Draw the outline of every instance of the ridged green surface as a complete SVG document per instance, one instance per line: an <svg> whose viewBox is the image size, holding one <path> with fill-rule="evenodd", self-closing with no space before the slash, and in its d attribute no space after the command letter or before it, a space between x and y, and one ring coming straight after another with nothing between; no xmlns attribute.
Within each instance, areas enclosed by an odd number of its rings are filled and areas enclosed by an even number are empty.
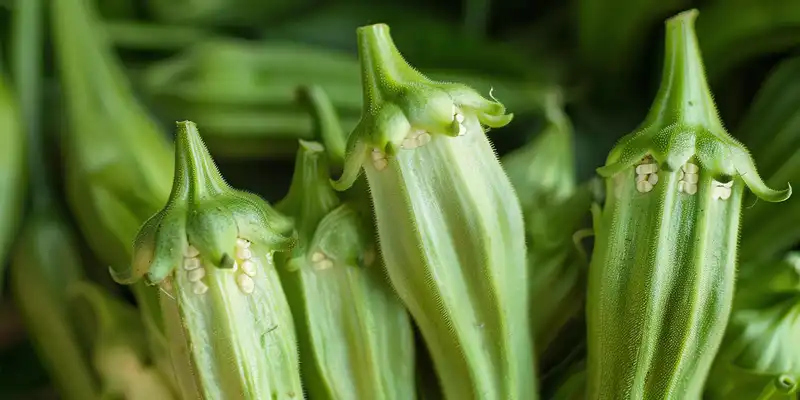
<svg viewBox="0 0 800 400"><path fill-rule="evenodd" d="M295 165L293 181L288 194L275 208L294 219L298 232L298 245L287 259L278 262L279 270L291 306L300 345L300 358L304 382L311 399L415 399L416 389L414 379L414 345L409 315L387 281L382 260L379 258L369 216L360 214L351 204L342 204L330 185L326 151L319 143L301 141Z"/></svg>
<svg viewBox="0 0 800 400"><path fill-rule="evenodd" d="M420 327L433 359L447 398L454 399L525 399L535 397L530 330L527 326L525 246L521 212L510 185L475 117L466 120L471 124L467 136L458 138L434 137L431 143L413 151L401 151L386 170L378 172L368 164L365 168L373 198L382 251L392 283Z"/></svg>
<svg viewBox="0 0 800 400"><path fill-rule="evenodd" d="M609 155L607 165L597 170L606 180L606 200L602 210L596 210L595 223L596 240L590 268L587 303L588 341L588 397L594 399L699 399L708 373L725 331L733 297L742 196L745 185L764 201L783 201L791 195L791 188L781 191L772 190L762 181L746 148L729 136L720 121L706 81L694 31L694 22L699 12L691 9L667 20L664 65L661 86L648 116L637 131L622 138ZM638 186L638 167L646 164L658 167L656 183ZM726 197L720 197L717 185L731 185ZM696 187L689 179L696 172Z"/></svg>
<svg viewBox="0 0 800 400"><path fill-rule="evenodd" d="M338 190L348 189L354 184L363 169L366 173L374 210L381 251L391 283L416 322L431 354L445 397L451 399L533 399L537 397L531 326L529 314L525 230L519 201L486 136L484 126L500 128L512 120L501 103L487 100L466 85L431 81L406 63L392 41L387 25L378 24L359 28L357 32L362 69L365 106L361 121L349 137L343 174L333 185Z"/></svg>
<svg viewBox="0 0 800 400"><path fill-rule="evenodd" d="M699 399L702 386L723 335L733 293L738 226L743 184L738 180L728 201L713 200L710 191L712 176L701 172L698 194L691 196L678 192L677 172L659 172L659 182L651 193L641 193L636 190L633 169L619 174L608 181L606 201L596 239L596 248L591 266L588 307L589 319L590 369L589 397L594 398L621 399L675 398Z"/></svg>

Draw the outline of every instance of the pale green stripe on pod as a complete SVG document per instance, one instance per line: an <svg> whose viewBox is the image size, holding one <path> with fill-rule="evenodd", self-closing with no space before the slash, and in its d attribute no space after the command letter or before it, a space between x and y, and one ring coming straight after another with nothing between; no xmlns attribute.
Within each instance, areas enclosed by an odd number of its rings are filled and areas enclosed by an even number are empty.
<svg viewBox="0 0 800 400"><path fill-rule="evenodd" d="M641 193L636 188L635 171L627 170L608 180L606 202L596 237L596 248L590 269L588 309L591 376L589 390L590 398L697 398L724 331L733 291L739 217L743 185L739 179L735 181L730 198L724 201L714 199L711 173L700 172L697 194L691 195L678 191L679 171L658 172L659 182L651 192Z"/></svg>
<svg viewBox="0 0 800 400"><path fill-rule="evenodd" d="M520 209L509 183L476 119L467 117L468 134L458 138L434 137L429 144L414 151L400 151L384 171L378 171L368 163L365 168L374 204L381 247L392 283L419 325L430 350L448 398L521 399L534 395L532 368L532 346L526 306L520 303L526 299L524 231Z"/></svg>
<svg viewBox="0 0 800 400"><path fill-rule="evenodd" d="M719 119L705 77L694 31L694 22L699 12L691 9L667 20L664 67L661 86L648 115L637 131L622 138L609 155L607 165L597 170L606 180L606 203L595 219L596 242L589 272L587 307L588 337L588 397L595 399L698 399L724 333L732 303L742 197L745 185L764 201L783 201L791 195L791 188L781 191L772 190L762 181L746 148L728 135Z"/></svg>
<svg viewBox="0 0 800 400"><path fill-rule="evenodd" d="M297 367L298 350L294 341L284 339L294 337L294 326L276 270L267 251L254 251L254 257L249 260L257 272L251 278L252 289L243 289L235 274L204 264L205 276L201 281L207 287L202 295L196 291L197 284L186 270L178 271L162 293L161 300L166 317L177 317L169 311L176 306L181 323L180 331L169 331L175 326L168 324L168 333L175 347L177 338L183 337L189 350L188 360L173 350L174 363L188 362L191 367L191 374L178 376L184 398L222 399L303 399L303 394ZM197 390L197 394L192 397L192 390ZM178 352L183 347L177 343ZM245 260L236 260L242 265Z"/></svg>

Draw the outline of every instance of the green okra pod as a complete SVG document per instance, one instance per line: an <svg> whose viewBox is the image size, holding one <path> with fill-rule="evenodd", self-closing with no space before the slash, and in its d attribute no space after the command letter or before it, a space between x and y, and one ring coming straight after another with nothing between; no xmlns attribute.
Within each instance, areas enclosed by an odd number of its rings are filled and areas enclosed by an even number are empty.
<svg viewBox="0 0 800 400"><path fill-rule="evenodd" d="M697 10L689 10L667 20L664 66L661 87L645 120L635 132L622 138L609 154L606 165L597 171L606 179L606 200L602 211L596 211L595 244L589 272L587 307L588 337L588 398L600 399L700 398L704 382L723 337L732 303L742 197L745 186L761 199L776 202L790 197L791 187L781 191L771 190L761 179L747 150L727 133L719 118L707 84L694 30Z"/></svg>
<svg viewBox="0 0 800 400"><path fill-rule="evenodd" d="M24 196L26 187L25 146L24 131L20 123L17 107L4 78L0 76L0 294L4 285L5 268L8 262L7 257L19 224L22 212Z"/></svg>
<svg viewBox="0 0 800 400"><path fill-rule="evenodd" d="M49 210L40 208L29 214L17 243L9 273L11 295L23 319L24 324L39 356L59 394L68 400L91 400L100 398L99 387L74 322L74 310L68 306L68 293L71 287L83 279L83 271L77 252L75 239L60 214L53 207Z"/></svg>
<svg viewBox="0 0 800 400"><path fill-rule="evenodd" d="M778 261L760 262L743 270L738 282L731 316L727 331L707 384L706 395L711 399L749 398L762 400L773 399L795 399L800 379L800 347L798 343L800 336L800 253L793 252Z"/></svg>
<svg viewBox="0 0 800 400"><path fill-rule="evenodd" d="M42 3L37 0L21 2L14 10L13 32L16 40L13 54L15 86L19 101L19 117L17 128L27 133L27 158L30 192L28 212L19 237L16 241L9 273L12 299L22 318L28 334L38 355L59 395L68 400L93 400L99 398L98 386L85 352L84 343L74 322L74 313L68 303L68 292L84 275L73 233L68 226L54 195L53 182L48 170L47 155L48 147L41 129L41 74L43 11ZM2 132L15 135L20 132Z"/></svg>
<svg viewBox="0 0 800 400"><path fill-rule="evenodd" d="M405 62L391 39L388 26L378 24L359 28L357 33L365 103L361 121L349 137L343 173L334 186L341 191L351 187L364 169L374 209L381 251L391 283L417 323L429 349L446 398L453 399L533 399L537 397L531 332L527 300L527 275L525 233L519 201L487 138L483 126L502 127L512 119L500 102L487 100L465 85L431 81Z"/></svg>
<svg viewBox="0 0 800 400"><path fill-rule="evenodd" d="M296 339L292 317L273 262L273 253L291 249L295 242L292 223L255 195L235 190L225 183L192 122L178 122L175 153L175 176L172 191L164 208L145 222L135 240L133 262L126 267L112 269L112 276L120 283L132 284L142 279L161 288L160 301L165 317L173 365L183 398L225 399L299 399L304 396L300 381Z"/></svg>
<svg viewBox="0 0 800 400"><path fill-rule="evenodd" d="M91 2L86 0L61 0L49 2L54 46L68 125L63 142L65 191L68 203L86 240L93 251L106 265L121 267L130 262L133 241L141 224L162 206L169 195L173 162L166 136L135 97L120 62L112 54ZM139 283L133 287L152 348L152 354L167 376L172 375L156 289Z"/></svg>
<svg viewBox="0 0 800 400"><path fill-rule="evenodd" d="M379 255L369 212L358 208L358 203L342 201L330 185L329 157L336 166L344 155L344 138L333 106L322 88L316 86L305 89L300 93L315 117L317 134L332 147L329 151L319 143L301 141L295 165L294 177L287 196L275 206L277 210L294 219L298 235L298 245L291 253L278 259L278 268L292 309L300 345L300 356L306 390L313 399L415 399L414 367L415 359L411 322L407 312L386 279L383 262Z"/></svg>
<svg viewBox="0 0 800 400"><path fill-rule="evenodd" d="M318 399L415 399L413 338L409 316L386 279L370 227L371 220L366 219L350 204L341 202L329 184L328 166L323 148L318 142L302 142L298 154L293 182L287 197L275 206L277 210L294 219L298 229L298 245L286 259L278 263L282 280L291 306L300 342L301 362L306 389L311 397Z"/></svg>
<svg viewBox="0 0 800 400"><path fill-rule="evenodd" d="M546 95L544 109L545 128L536 138L526 145L507 154L501 160L504 168L507 172L520 201L523 211L526 216L535 208L547 207L560 202L571 196L576 187L574 138L571 124L563 109L561 96L557 91ZM543 219L535 218L534 223ZM541 222L546 224L546 218Z"/></svg>
<svg viewBox="0 0 800 400"><path fill-rule="evenodd" d="M175 397L168 383L152 363L149 354L145 330L137 310L129 304L115 297L100 287L88 281L80 281L70 286L68 295L87 336L91 343L90 349L92 364L100 380L102 398L121 398L127 400L169 400Z"/></svg>

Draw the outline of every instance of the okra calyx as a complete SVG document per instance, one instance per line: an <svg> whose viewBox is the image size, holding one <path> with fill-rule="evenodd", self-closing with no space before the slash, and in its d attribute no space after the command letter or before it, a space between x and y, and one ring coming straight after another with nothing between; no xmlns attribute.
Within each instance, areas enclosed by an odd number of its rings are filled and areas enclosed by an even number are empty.
<svg viewBox="0 0 800 400"><path fill-rule="evenodd" d="M637 178L642 178L637 189L641 192L649 192L657 183L656 178L648 180L659 168L669 171L683 171L687 179L681 179L680 190L693 195L697 189L693 177L702 169L709 173L723 188L736 177L741 178L751 191L761 199L772 202L779 202L788 198L793 190L787 182L787 189L777 190L769 188L758 173L753 159L747 149L727 132L720 119L707 82L694 28L694 23L699 11L693 9L679 14L666 21L666 47L662 82L654 102L647 117L635 132L624 137L610 153L606 165L596 171L605 178L637 165ZM727 190L718 188L720 198L726 198Z"/></svg>
<svg viewBox="0 0 800 400"><path fill-rule="evenodd" d="M259 252L271 255L274 251L288 251L295 243L294 227L290 219L277 212L258 196L231 188L223 179L200 137L195 124L190 121L178 122L175 156L175 178L170 196L165 207L145 222L136 238L132 266L121 269L111 269L112 275L116 281L127 284L134 283L144 276L149 284L158 284L171 275L177 266L183 265L189 273L203 268L194 268L195 264L205 265L209 264L217 268L235 270L240 267L237 260L248 260L247 253ZM195 292L204 292L201 279L196 279ZM246 293L249 286L246 277L240 283Z"/></svg>
<svg viewBox="0 0 800 400"><path fill-rule="evenodd" d="M333 185L338 190L345 190L352 186L358 177L362 167L369 166L381 172L389 165L389 159L402 150L412 150L444 137L462 136L469 133L465 121L474 116L483 126L494 128L506 126L514 116L506 113L505 106L494 99L488 100L466 85L433 81L416 70L405 61L395 45L385 24L376 24L357 28L357 35L361 67L364 106L360 121L348 139L343 174Z"/></svg>

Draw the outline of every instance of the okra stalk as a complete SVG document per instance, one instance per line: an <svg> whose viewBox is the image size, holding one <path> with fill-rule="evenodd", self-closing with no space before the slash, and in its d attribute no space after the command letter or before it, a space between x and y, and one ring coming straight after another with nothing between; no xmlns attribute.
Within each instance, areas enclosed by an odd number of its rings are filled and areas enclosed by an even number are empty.
<svg viewBox="0 0 800 400"><path fill-rule="evenodd" d="M273 262L273 253L291 249L295 242L292 223L255 195L235 190L224 182L192 122L178 122L175 153L175 178L170 197L162 210L151 217L140 230L135 241L133 261L127 267L112 270L113 277L120 283L133 284L142 279L161 288L160 302L166 319L173 364L183 398L228 399L298 399L304 397L300 382L297 347L292 317Z"/></svg>
<svg viewBox="0 0 800 400"><path fill-rule="evenodd" d="M596 218L596 239L589 275L587 306L588 332L588 398L600 399L700 398L704 382L722 340L730 311L733 294L742 196L745 185L761 199L774 202L790 197L791 187L781 191L771 190L761 179L746 148L728 135L720 120L706 81L694 29L697 10L689 10L667 20L664 66L661 87L645 120L635 132L622 138L609 154L606 165L597 171L606 179L606 203Z"/></svg>
<svg viewBox="0 0 800 400"><path fill-rule="evenodd" d="M364 107L361 122L349 136L343 174L333 185L340 191L351 187L364 169L374 208L381 251L391 283L417 323L429 349L446 398L451 399L533 399L537 397L531 332L527 300L525 232L519 202L485 134L483 126L502 127L512 120L501 103L487 100L465 85L432 81L407 64L394 45L386 25L379 24L358 28L357 33L364 93Z"/></svg>
<svg viewBox="0 0 800 400"><path fill-rule="evenodd" d="M708 381L706 393L709 399L747 398L760 399L795 399L800 379L800 347L797 342L800 335L800 253L791 253L778 261L761 262L744 269L738 281L732 314L725 337Z"/></svg>

